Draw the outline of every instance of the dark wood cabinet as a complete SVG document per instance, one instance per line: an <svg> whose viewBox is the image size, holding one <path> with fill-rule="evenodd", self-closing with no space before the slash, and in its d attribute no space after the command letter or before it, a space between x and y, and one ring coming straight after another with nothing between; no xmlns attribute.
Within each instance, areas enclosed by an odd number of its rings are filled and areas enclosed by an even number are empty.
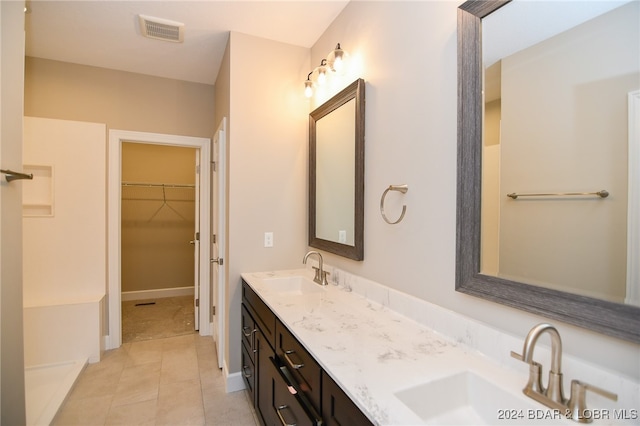
<svg viewBox="0 0 640 426"><path fill-rule="evenodd" d="M342 390L322 369L319 364L283 323L278 320L275 315L243 279L242 287L243 303L241 310L242 320L242 354L243 376L258 416L264 426L296 425L301 426L342 425L348 426L373 425L368 419Z"/></svg>
<svg viewBox="0 0 640 426"><path fill-rule="evenodd" d="M272 383L274 374L272 366L272 361L274 358L274 351L260 330L255 334L257 351L256 356L257 369L255 405L254 405L259 416L265 425L279 425L276 418L273 408L274 388Z"/></svg>
<svg viewBox="0 0 640 426"><path fill-rule="evenodd" d="M323 424L327 426L373 425L362 412L326 372L322 371L322 412Z"/></svg>

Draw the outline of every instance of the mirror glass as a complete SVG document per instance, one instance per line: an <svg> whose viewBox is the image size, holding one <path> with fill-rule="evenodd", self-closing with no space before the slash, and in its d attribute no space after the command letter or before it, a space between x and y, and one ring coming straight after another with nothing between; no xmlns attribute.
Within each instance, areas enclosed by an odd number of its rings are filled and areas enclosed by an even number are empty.
<svg viewBox="0 0 640 426"><path fill-rule="evenodd" d="M638 271L640 201L638 195L640 104L640 3L636 1L570 2L491 1L463 3L458 12L459 70L458 193L457 290L634 341L640 341L640 275Z"/></svg>
<svg viewBox="0 0 640 426"><path fill-rule="evenodd" d="M483 19L484 115L482 197L482 273L612 301L640 305L639 277L627 279L627 238L633 238L627 231L628 192L627 153L630 142L628 132L631 117L627 108L629 95L640 90L640 49L639 2L534 2L516 0ZM604 198L595 193L603 190L609 194Z"/></svg>
<svg viewBox="0 0 640 426"><path fill-rule="evenodd" d="M355 245L354 231L355 227L355 130L355 100L352 99L320 119L316 123L316 234L318 238L351 246Z"/></svg>
<svg viewBox="0 0 640 426"><path fill-rule="evenodd" d="M309 213L309 245L318 248L356 260L363 260L363 212L364 162L364 81L359 79L316 109L310 115Z"/></svg>

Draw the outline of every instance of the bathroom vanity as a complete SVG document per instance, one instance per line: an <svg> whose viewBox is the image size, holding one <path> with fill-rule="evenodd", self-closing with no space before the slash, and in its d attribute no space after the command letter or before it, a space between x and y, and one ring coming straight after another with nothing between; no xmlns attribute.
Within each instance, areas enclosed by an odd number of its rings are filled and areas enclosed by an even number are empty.
<svg viewBox="0 0 640 426"><path fill-rule="evenodd" d="M242 337L242 366L246 386L252 396L258 415L265 424L340 424L412 425L425 424L576 424L559 413L522 394L529 372L528 365L512 358L509 352L522 350L525 336L508 336L448 310L329 266L331 280L327 286L321 286L313 282L313 271L307 269L243 274ZM618 403L593 395L588 408L606 410L634 407L639 385L618 377L606 375L570 356L566 356L564 364L567 368L566 380L579 379L596 384L619 395ZM547 366L551 355L546 347L540 346L536 351L535 360ZM628 424L623 421L605 422L599 424Z"/></svg>
<svg viewBox="0 0 640 426"><path fill-rule="evenodd" d="M242 295L242 360L243 377L248 391L253 401L256 412L265 425L368 425L372 424L360 410L323 369L314 358L243 278Z"/></svg>

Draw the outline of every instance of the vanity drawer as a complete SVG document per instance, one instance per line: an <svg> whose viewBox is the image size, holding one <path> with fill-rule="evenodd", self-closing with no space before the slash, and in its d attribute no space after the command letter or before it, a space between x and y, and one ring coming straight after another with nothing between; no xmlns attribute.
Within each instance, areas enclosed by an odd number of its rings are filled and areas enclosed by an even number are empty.
<svg viewBox="0 0 640 426"><path fill-rule="evenodd" d="M241 371L246 388L250 395L251 401L255 401L255 393L256 375L255 366L253 358L253 355L248 348L242 345L242 371Z"/></svg>
<svg viewBox="0 0 640 426"><path fill-rule="evenodd" d="M254 340L254 335L257 330L255 323L253 319L246 308L243 303L241 306L241 317L242 337L243 347L245 347L253 360Z"/></svg>
<svg viewBox="0 0 640 426"><path fill-rule="evenodd" d="M273 348L275 337L275 325L276 319L275 315L243 279L242 284L242 291L243 301L247 302L252 310L253 318L256 324L260 329L268 342Z"/></svg>
<svg viewBox="0 0 640 426"><path fill-rule="evenodd" d="M276 353L282 364L286 366L299 386L297 386L298 390L305 394L311 402L315 409L320 410L321 390L321 378L322 370L320 366L309 353L280 321L276 319Z"/></svg>
<svg viewBox="0 0 640 426"><path fill-rule="evenodd" d="M277 361L272 358L270 365L272 369L272 378L273 396L272 405L275 424L280 425L313 426L319 426L323 424L319 414L311 405L310 401L301 393L294 389L295 383L287 366L280 365Z"/></svg>

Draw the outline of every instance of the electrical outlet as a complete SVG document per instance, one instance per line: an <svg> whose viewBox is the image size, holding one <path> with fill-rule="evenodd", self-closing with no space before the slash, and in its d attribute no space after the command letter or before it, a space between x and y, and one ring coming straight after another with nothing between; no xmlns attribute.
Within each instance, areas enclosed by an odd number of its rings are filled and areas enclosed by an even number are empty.
<svg viewBox="0 0 640 426"><path fill-rule="evenodd" d="M264 235L264 247L273 247L273 232L265 232Z"/></svg>
<svg viewBox="0 0 640 426"><path fill-rule="evenodd" d="M339 234L338 239L339 239L339 243L346 243L347 239L347 234L346 230L339 230Z"/></svg>

